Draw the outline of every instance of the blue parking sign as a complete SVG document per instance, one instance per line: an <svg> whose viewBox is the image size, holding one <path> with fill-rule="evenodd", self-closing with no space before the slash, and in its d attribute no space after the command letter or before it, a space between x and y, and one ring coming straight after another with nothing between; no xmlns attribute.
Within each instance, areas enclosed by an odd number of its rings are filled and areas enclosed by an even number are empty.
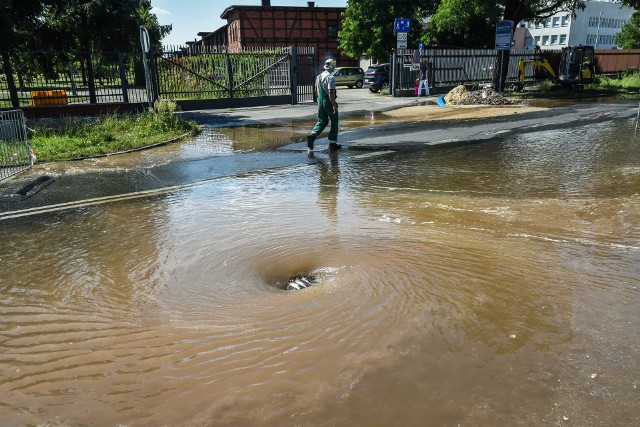
<svg viewBox="0 0 640 427"><path fill-rule="evenodd" d="M395 24L394 29L396 33L408 33L410 30L410 19L400 18L395 18Z"/></svg>

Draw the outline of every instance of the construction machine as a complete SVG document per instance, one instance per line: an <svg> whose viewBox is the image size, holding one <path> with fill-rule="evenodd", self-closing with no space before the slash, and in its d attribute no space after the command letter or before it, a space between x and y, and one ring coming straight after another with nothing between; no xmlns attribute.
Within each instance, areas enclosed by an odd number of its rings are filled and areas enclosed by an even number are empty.
<svg viewBox="0 0 640 427"><path fill-rule="evenodd" d="M594 69L595 56L593 46L580 46L566 47L562 49L559 70L556 72L546 58L535 58L530 61L520 60L518 64L518 80L513 89L519 91L523 90L525 81L525 70L527 66L540 66L554 82L564 86L572 87L575 91L583 89L584 84L592 82L595 74Z"/></svg>

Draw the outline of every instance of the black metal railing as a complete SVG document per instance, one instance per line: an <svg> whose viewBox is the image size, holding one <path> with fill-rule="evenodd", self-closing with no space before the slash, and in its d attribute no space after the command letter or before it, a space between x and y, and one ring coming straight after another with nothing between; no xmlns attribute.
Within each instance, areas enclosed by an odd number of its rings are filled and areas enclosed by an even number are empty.
<svg viewBox="0 0 640 427"><path fill-rule="evenodd" d="M10 64L4 64L5 73L0 75L0 107L19 108L23 107L97 103L134 103L143 102L147 99L142 58L141 53L124 53L108 52L89 54L85 52L20 51L6 56ZM11 70L11 76L7 74L6 69Z"/></svg>

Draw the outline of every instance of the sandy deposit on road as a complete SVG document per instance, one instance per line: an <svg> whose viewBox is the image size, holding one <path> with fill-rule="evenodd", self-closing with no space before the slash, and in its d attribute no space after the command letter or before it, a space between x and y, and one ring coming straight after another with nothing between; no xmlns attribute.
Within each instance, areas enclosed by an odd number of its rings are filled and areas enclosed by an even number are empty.
<svg viewBox="0 0 640 427"><path fill-rule="evenodd" d="M548 110L548 108L517 105L491 106L485 105L458 105L441 107L438 105L417 105L398 109L382 113L386 116L402 120L448 120L463 119L486 118L515 115L526 113Z"/></svg>
<svg viewBox="0 0 640 427"><path fill-rule="evenodd" d="M543 107L532 107L514 104L512 100L498 92L490 88L473 91L468 91L465 86L459 85L442 97L446 105L442 106L437 104L423 105L407 107L384 113L391 117L403 120L410 120L414 119L421 120L427 119L432 120L443 120L488 118L513 115L545 110Z"/></svg>

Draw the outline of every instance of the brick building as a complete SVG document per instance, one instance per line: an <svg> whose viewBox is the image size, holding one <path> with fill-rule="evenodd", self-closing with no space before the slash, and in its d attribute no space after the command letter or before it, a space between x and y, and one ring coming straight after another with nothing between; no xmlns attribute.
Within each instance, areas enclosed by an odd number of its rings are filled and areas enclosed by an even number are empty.
<svg viewBox="0 0 640 427"><path fill-rule="evenodd" d="M211 33L217 36L214 43L213 37L203 38L202 44L211 45L222 41L221 33L226 27L226 41L231 52L237 52L244 48L261 47L283 47L287 46L308 47L314 47L318 63L322 63L326 58L334 58L339 66L346 66L357 65L357 61L341 55L338 46L338 32L341 28L342 20L341 14L346 8L338 7L316 7L314 1L309 1L306 7L278 6L272 6L270 0L262 0L261 5L251 6L241 6L233 5L226 8L220 17L227 20L227 25Z"/></svg>

